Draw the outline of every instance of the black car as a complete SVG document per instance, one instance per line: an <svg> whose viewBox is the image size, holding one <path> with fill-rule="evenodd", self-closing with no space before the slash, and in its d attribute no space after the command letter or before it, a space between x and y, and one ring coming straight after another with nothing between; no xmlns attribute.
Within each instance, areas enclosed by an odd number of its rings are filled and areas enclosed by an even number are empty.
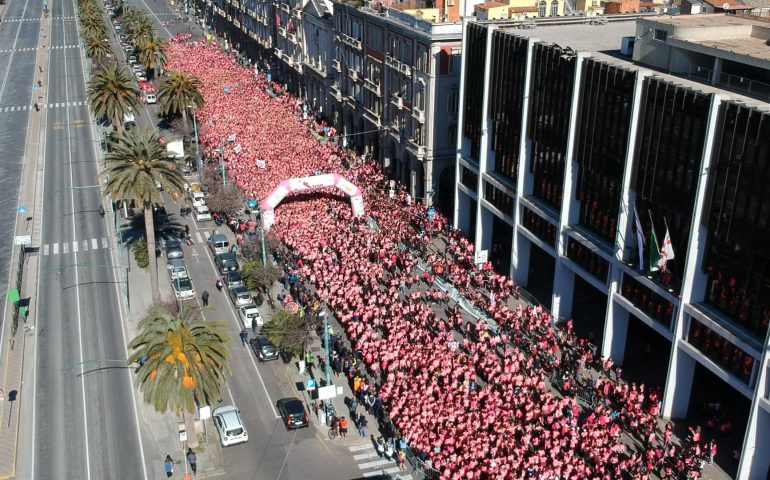
<svg viewBox="0 0 770 480"><path fill-rule="evenodd" d="M239 271L229 271L222 275L224 284L229 288L232 287L245 286L244 282Z"/></svg>
<svg viewBox="0 0 770 480"><path fill-rule="evenodd" d="M239 265L235 254L231 252L215 255L215 263L217 268L220 273L225 273L229 271L239 271Z"/></svg>
<svg viewBox="0 0 770 480"><path fill-rule="evenodd" d="M265 337L260 335L251 340L251 346L259 360L264 362L274 360L278 358L278 351Z"/></svg>
<svg viewBox="0 0 770 480"><path fill-rule="evenodd" d="M277 408L284 422L287 429L295 429L309 426L308 415L301 400L294 398L283 398L277 402Z"/></svg>

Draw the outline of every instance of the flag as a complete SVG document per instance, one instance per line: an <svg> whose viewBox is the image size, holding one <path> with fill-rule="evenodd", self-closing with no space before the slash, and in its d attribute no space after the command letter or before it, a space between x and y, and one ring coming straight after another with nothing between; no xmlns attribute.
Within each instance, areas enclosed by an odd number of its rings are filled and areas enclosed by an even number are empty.
<svg viewBox="0 0 770 480"><path fill-rule="evenodd" d="M634 207L635 221L635 226L636 230L639 262L639 269L643 272L645 268L644 257L644 248L645 244L644 239L644 235L641 223L636 207Z"/></svg>
<svg viewBox="0 0 770 480"><path fill-rule="evenodd" d="M649 268L651 272L655 272L659 270L660 256L660 251L656 249L659 244L657 238L653 219L650 212L651 228L651 237L649 245Z"/></svg>
<svg viewBox="0 0 770 480"><path fill-rule="evenodd" d="M665 236L660 248L659 254L659 258L657 266L660 270L665 271L666 269L667 262L675 258L671 240L668 227L667 227Z"/></svg>

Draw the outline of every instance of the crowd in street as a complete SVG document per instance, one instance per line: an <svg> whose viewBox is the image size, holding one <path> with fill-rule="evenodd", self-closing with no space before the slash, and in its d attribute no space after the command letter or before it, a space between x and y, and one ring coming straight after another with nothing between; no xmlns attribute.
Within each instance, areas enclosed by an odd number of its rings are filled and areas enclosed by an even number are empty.
<svg viewBox="0 0 770 480"><path fill-rule="evenodd" d="M288 196L276 210L275 232L291 251L294 275L303 279L340 322L359 362L348 360L342 368L355 387L360 400L381 405L379 419L393 424L412 450L425 456L444 479L531 478L554 479L679 478L696 478L715 448L702 435L680 444L658 428L661 391L622 380L610 363L597 359L589 343L575 336L571 322L559 326L543 307L510 307L508 300L519 293L512 279L495 273L490 264L475 266L473 246L456 230L446 235L447 253L427 253L436 236L448 233L446 219L437 213L429 221L425 205L398 189L391 198L388 180L375 164L350 155L334 143L320 142L307 132L322 128L313 116L297 116L297 99L288 94L270 95L282 89L254 71L239 67L214 43L174 42L169 49L168 69L188 72L202 79L205 105L196 109L201 142L209 158L220 156L214 150L223 147L228 176L250 197L264 199L283 180L323 173L338 173L363 189L366 216L354 217L345 193L329 188ZM493 322L467 320L455 302L433 284L438 279L452 285ZM598 364L608 374L595 377L581 376L581 369ZM594 401L587 406L576 393L581 391ZM552 378L564 379L559 390L552 388ZM421 261L430 265L426 272L419 268Z"/></svg>

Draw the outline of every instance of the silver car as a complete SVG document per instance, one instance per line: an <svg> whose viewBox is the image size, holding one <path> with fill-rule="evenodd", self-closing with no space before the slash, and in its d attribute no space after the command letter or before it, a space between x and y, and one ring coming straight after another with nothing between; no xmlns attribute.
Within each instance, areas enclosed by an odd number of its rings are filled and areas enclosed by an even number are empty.
<svg viewBox="0 0 770 480"><path fill-rule="evenodd" d="M195 297L195 291L191 281L189 278L185 278L181 279L177 279L172 282L176 298L182 300L190 299Z"/></svg>
<svg viewBox="0 0 770 480"><path fill-rule="evenodd" d="M229 288L228 292L231 300L235 306L241 306L250 305L252 302L250 291L246 287L240 286Z"/></svg>
<svg viewBox="0 0 770 480"><path fill-rule="evenodd" d="M172 281L177 279L190 278L184 261L182 258L175 258L169 260L167 264L167 269L170 277Z"/></svg>

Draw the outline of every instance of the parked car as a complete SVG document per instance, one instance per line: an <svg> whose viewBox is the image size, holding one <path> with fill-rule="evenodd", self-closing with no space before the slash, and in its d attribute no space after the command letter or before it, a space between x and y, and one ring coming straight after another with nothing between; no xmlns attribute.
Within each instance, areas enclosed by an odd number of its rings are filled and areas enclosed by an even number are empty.
<svg viewBox="0 0 770 480"><path fill-rule="evenodd" d="M204 221L208 221L212 220L211 213L209 209L206 205L202 205L194 208L194 212L195 218L198 222Z"/></svg>
<svg viewBox="0 0 770 480"><path fill-rule="evenodd" d="M190 299L195 297L195 291L191 281L189 278L180 278L176 279L172 282L176 298L181 300Z"/></svg>
<svg viewBox="0 0 770 480"><path fill-rule="evenodd" d="M165 245L166 255L168 259L184 258L184 253L182 249L181 243L177 240L166 240Z"/></svg>
<svg viewBox="0 0 770 480"><path fill-rule="evenodd" d="M214 255L216 255L229 252L229 242L225 234L214 234L209 237L207 242L209 247Z"/></svg>
<svg viewBox="0 0 770 480"><path fill-rule="evenodd" d="M222 275L223 282L228 288L233 287L246 286L241 276L239 271L228 271Z"/></svg>
<svg viewBox="0 0 770 480"><path fill-rule="evenodd" d="M146 103L149 104L156 104L157 102L157 98L156 94L152 93L146 93L145 95Z"/></svg>
<svg viewBox="0 0 770 480"><path fill-rule="evenodd" d="M256 336L251 340L250 344L258 359L264 362L274 360L278 358L279 354L278 350L263 336Z"/></svg>
<svg viewBox="0 0 770 480"><path fill-rule="evenodd" d="M129 63L132 67L133 69L137 62L137 57L134 55L130 55L128 59Z"/></svg>
<svg viewBox="0 0 770 480"><path fill-rule="evenodd" d="M170 277L172 281L183 278L190 278L183 258L176 258L168 260L167 265L167 269Z"/></svg>
<svg viewBox="0 0 770 480"><path fill-rule="evenodd" d="M309 425L307 412L302 401L296 398L284 398L277 401L277 408L282 418L287 429L295 429L308 426Z"/></svg>
<svg viewBox="0 0 770 480"><path fill-rule="evenodd" d="M192 204L193 208L204 205L206 204L205 195L203 192L199 191L192 191L190 195Z"/></svg>
<svg viewBox="0 0 770 480"><path fill-rule="evenodd" d="M216 408L213 412L212 415L215 426L220 436L221 446L229 446L247 442L248 440L248 433L241 419L240 410L236 407L232 405L227 405Z"/></svg>
<svg viewBox="0 0 770 480"><path fill-rule="evenodd" d="M252 328L255 322L257 327L262 327L264 322L262 317L256 305L252 304L248 304L240 307L238 311L241 320L245 328Z"/></svg>
<svg viewBox="0 0 770 480"><path fill-rule="evenodd" d="M229 271L239 271L239 265L235 254L231 252L226 252L215 256L215 264L217 268L220 273L225 273Z"/></svg>
<svg viewBox="0 0 770 480"><path fill-rule="evenodd" d="M250 291L244 286L240 286L238 287L233 287L228 289L228 293L233 304L237 307L246 305L250 305L252 303Z"/></svg>

